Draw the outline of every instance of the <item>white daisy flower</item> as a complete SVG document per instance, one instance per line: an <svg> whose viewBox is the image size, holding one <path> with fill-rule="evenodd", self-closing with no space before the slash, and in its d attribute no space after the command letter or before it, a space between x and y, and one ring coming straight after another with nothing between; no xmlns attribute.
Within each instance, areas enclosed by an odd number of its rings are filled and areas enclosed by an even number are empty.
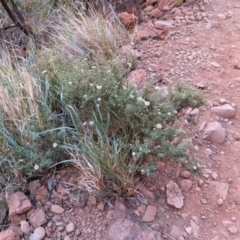
<svg viewBox="0 0 240 240"><path fill-rule="evenodd" d="M59 145L57 143L53 143L53 148L55 148Z"/></svg>
<svg viewBox="0 0 240 240"><path fill-rule="evenodd" d="M39 170L40 166L39 168L39 165L35 164L34 166L34 170L37 170L35 171Z"/></svg>

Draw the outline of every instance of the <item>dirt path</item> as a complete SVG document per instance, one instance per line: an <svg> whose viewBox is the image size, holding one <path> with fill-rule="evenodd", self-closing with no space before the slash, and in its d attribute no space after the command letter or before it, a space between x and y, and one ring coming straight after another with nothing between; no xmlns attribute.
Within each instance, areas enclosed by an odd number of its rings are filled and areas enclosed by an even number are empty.
<svg viewBox="0 0 240 240"><path fill-rule="evenodd" d="M202 239L206 240L235 239L240 239L240 159L239 124L240 88L240 45L240 2L236 0L214 0L205 1L188 8L188 15L201 16L198 20L191 24L179 23L172 28L169 36L165 41L161 42L154 40L143 41L138 44L138 50L143 52L139 67L145 68L153 79L172 83L179 79L197 86L202 86L209 99L209 106L201 108L198 117L198 125L192 129L185 123L186 128L196 133L192 140L194 148L193 154L202 167L203 173L202 177L191 176L189 182L194 186L182 188L185 199L184 207L180 210L176 210L166 205L166 197L164 193L160 194L160 200L155 204L162 213L160 218L165 228L163 238L170 239ZM223 144L217 145L202 140L202 132L198 131L200 125L205 122L218 121L226 130L226 139ZM179 176L179 172L174 170L169 166L164 172L160 171L157 184L151 188L164 190L169 179L173 179L181 186L184 177ZM232 119L224 119L211 112L211 106L221 105L221 97L237 108L236 116ZM172 15L165 18L171 21Z"/></svg>

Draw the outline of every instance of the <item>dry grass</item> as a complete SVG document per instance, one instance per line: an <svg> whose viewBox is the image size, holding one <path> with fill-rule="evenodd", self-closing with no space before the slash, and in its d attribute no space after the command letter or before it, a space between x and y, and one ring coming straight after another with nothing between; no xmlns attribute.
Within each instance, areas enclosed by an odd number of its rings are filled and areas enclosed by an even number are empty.
<svg viewBox="0 0 240 240"><path fill-rule="evenodd" d="M34 66L31 66L31 63L24 62L26 63L24 64L13 60L9 52L6 51L2 53L0 60L0 108L3 113L4 119L14 124L17 129L22 123L22 122L34 117L38 119L39 124L41 124L41 121L39 105L39 101L44 100L44 95L41 90L41 86L38 78L33 76Z"/></svg>
<svg viewBox="0 0 240 240"><path fill-rule="evenodd" d="M91 10L89 16L79 11L74 14L71 10L63 10L63 14L59 25L55 27L56 36L54 36L55 42L59 49L66 51L67 55L75 55L84 57L88 57L98 62L104 62L108 60L116 58L120 54L120 50L121 46L128 42L128 37L126 32L124 28L117 22L112 21L97 11Z"/></svg>

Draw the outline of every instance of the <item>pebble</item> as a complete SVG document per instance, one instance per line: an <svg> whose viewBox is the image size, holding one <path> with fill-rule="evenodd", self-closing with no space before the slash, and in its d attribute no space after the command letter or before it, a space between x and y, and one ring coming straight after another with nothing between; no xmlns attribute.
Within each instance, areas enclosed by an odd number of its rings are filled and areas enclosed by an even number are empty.
<svg viewBox="0 0 240 240"><path fill-rule="evenodd" d="M217 203L219 206L223 205L224 202L222 198L219 198L217 201Z"/></svg>
<svg viewBox="0 0 240 240"><path fill-rule="evenodd" d="M236 226L232 226L228 228L228 231L232 234L234 235L238 233L238 228Z"/></svg>
<svg viewBox="0 0 240 240"><path fill-rule="evenodd" d="M71 233L72 232L75 230L75 224L71 222L68 224L67 223L66 229L67 233Z"/></svg>
<svg viewBox="0 0 240 240"><path fill-rule="evenodd" d="M33 235L32 233L29 239L32 240L40 240L44 239L45 235L45 231L43 227L39 227L35 229L33 233Z"/></svg>
<svg viewBox="0 0 240 240"><path fill-rule="evenodd" d="M211 156L212 154L212 150L208 148L207 147L204 151L204 154L208 156Z"/></svg>

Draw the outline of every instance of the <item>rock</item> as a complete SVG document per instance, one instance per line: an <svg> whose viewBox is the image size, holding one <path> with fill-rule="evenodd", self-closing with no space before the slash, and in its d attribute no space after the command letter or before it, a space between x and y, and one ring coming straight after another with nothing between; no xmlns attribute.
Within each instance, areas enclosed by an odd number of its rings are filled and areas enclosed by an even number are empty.
<svg viewBox="0 0 240 240"><path fill-rule="evenodd" d="M37 189L35 198L37 202L40 201L38 202L44 203L46 200L48 195L48 191L46 187L45 186L41 186L41 187Z"/></svg>
<svg viewBox="0 0 240 240"><path fill-rule="evenodd" d="M211 142L215 144L220 144L224 142L225 138L225 129L217 122L216 121L208 123L203 135L203 139Z"/></svg>
<svg viewBox="0 0 240 240"><path fill-rule="evenodd" d="M27 221L24 220L20 222L20 226L22 226L20 228L23 233L27 235L31 234L30 233L30 229L29 225Z"/></svg>
<svg viewBox="0 0 240 240"><path fill-rule="evenodd" d="M136 236L140 234L139 233L141 230L140 226L131 221L127 219L119 219L111 224L109 228L109 235L111 240L124 240L128 238L129 239L136 239Z"/></svg>
<svg viewBox="0 0 240 240"><path fill-rule="evenodd" d="M32 240L40 240L44 239L45 235L45 231L43 227L39 227L35 229L33 233L33 235L32 233L29 239Z"/></svg>
<svg viewBox="0 0 240 240"><path fill-rule="evenodd" d="M212 107L211 110L218 115L224 118L234 118L236 114L236 109L234 108L229 104L225 104L220 106L214 107Z"/></svg>
<svg viewBox="0 0 240 240"><path fill-rule="evenodd" d="M206 156L211 156L212 154L212 153L211 149L207 148L203 151Z"/></svg>
<svg viewBox="0 0 240 240"><path fill-rule="evenodd" d="M227 18L226 15L219 13L217 16L219 19L224 20Z"/></svg>
<svg viewBox="0 0 240 240"><path fill-rule="evenodd" d="M194 237L198 239L199 235L200 228L196 223L195 221L191 219L190 222L190 224L193 230L193 233Z"/></svg>
<svg viewBox="0 0 240 240"><path fill-rule="evenodd" d="M190 178L191 174L189 171L188 171L185 170L181 172L180 175L182 177L188 179L186 178Z"/></svg>
<svg viewBox="0 0 240 240"><path fill-rule="evenodd" d="M47 219L45 215L45 214L42 209L36 209L29 217L29 221L34 228L40 227L41 226L46 223L47 223Z"/></svg>
<svg viewBox="0 0 240 240"><path fill-rule="evenodd" d="M161 17L163 13L160 9L156 8L152 10L153 11L148 12L148 16L152 18L160 18Z"/></svg>
<svg viewBox="0 0 240 240"><path fill-rule="evenodd" d="M177 226L173 225L169 233L169 235L175 239L179 239L177 238L182 237L182 233L183 235L181 228L180 230Z"/></svg>
<svg viewBox="0 0 240 240"><path fill-rule="evenodd" d="M222 206L224 202L222 198L219 198L217 201L218 206Z"/></svg>
<svg viewBox="0 0 240 240"><path fill-rule="evenodd" d="M67 223L66 229L67 233L71 233L71 232L75 231L75 224L71 222L68 224Z"/></svg>
<svg viewBox="0 0 240 240"><path fill-rule="evenodd" d="M212 175L211 175L214 180L216 180L218 178L218 174L215 172L213 172Z"/></svg>
<svg viewBox="0 0 240 240"><path fill-rule="evenodd" d="M113 217L116 219L123 219L125 218L127 214L126 211L126 207L118 200L116 200L115 203L115 207Z"/></svg>
<svg viewBox="0 0 240 240"><path fill-rule="evenodd" d="M51 208L51 212L52 212L56 214L60 214L59 215L63 213L65 211L61 206L57 205L52 205Z"/></svg>
<svg viewBox="0 0 240 240"><path fill-rule="evenodd" d="M144 230L142 230L140 226L130 220L126 219L117 219L119 220L115 221L110 225L109 230L109 236L111 240L125 240L129 239L140 240L157 240L161 239L161 237L159 233L148 228Z"/></svg>
<svg viewBox="0 0 240 240"><path fill-rule="evenodd" d="M166 186L167 203L172 206L178 209L181 209L183 207L184 203L184 197L179 187L175 182L171 180Z"/></svg>
<svg viewBox="0 0 240 240"><path fill-rule="evenodd" d="M238 233L238 228L236 226L232 226L228 228L228 231L232 234L234 235Z"/></svg>
<svg viewBox="0 0 240 240"><path fill-rule="evenodd" d="M155 218L155 216L157 212L157 208L154 206L148 205L145 211L144 215L142 219L144 222L150 222L154 220Z"/></svg>
<svg viewBox="0 0 240 240"><path fill-rule="evenodd" d="M11 220L11 223L15 225L19 225L22 220L26 220L26 214L25 213L23 214L9 215L8 218L10 222Z"/></svg>
<svg viewBox="0 0 240 240"><path fill-rule="evenodd" d="M7 229L7 230L0 232L0 240L20 240L20 236L17 232L12 229Z"/></svg>
<svg viewBox="0 0 240 240"><path fill-rule="evenodd" d="M147 72L143 69L137 69L135 70L130 72L127 78L129 84L134 86L137 87L142 87L146 84L147 76Z"/></svg>
<svg viewBox="0 0 240 240"><path fill-rule="evenodd" d="M215 189L215 191L218 197L223 199L225 201L227 196L229 185L230 184L224 183L223 183L215 181L209 181L209 182Z"/></svg>
<svg viewBox="0 0 240 240"><path fill-rule="evenodd" d="M127 30L131 30L134 29L134 28L137 23L137 18L134 14L126 12L122 12L118 14L118 16L120 20L123 24Z"/></svg>
<svg viewBox="0 0 240 240"><path fill-rule="evenodd" d="M15 192L8 197L7 202L9 209L9 213L10 217L14 215L16 215L21 214L26 212L32 208L32 205L30 201L27 197L26 195L25 195L21 192Z"/></svg>
<svg viewBox="0 0 240 240"><path fill-rule="evenodd" d="M105 207L105 203L102 203L102 202L97 205L98 210L102 211L103 212Z"/></svg>
<svg viewBox="0 0 240 240"><path fill-rule="evenodd" d="M187 192L191 189L193 184L191 180L185 179L180 182L181 188L183 191Z"/></svg>
<svg viewBox="0 0 240 240"><path fill-rule="evenodd" d="M173 27L173 23L170 21L164 21L160 20L162 21L156 21L154 26L155 26L156 29L164 30L171 31L169 30Z"/></svg>

